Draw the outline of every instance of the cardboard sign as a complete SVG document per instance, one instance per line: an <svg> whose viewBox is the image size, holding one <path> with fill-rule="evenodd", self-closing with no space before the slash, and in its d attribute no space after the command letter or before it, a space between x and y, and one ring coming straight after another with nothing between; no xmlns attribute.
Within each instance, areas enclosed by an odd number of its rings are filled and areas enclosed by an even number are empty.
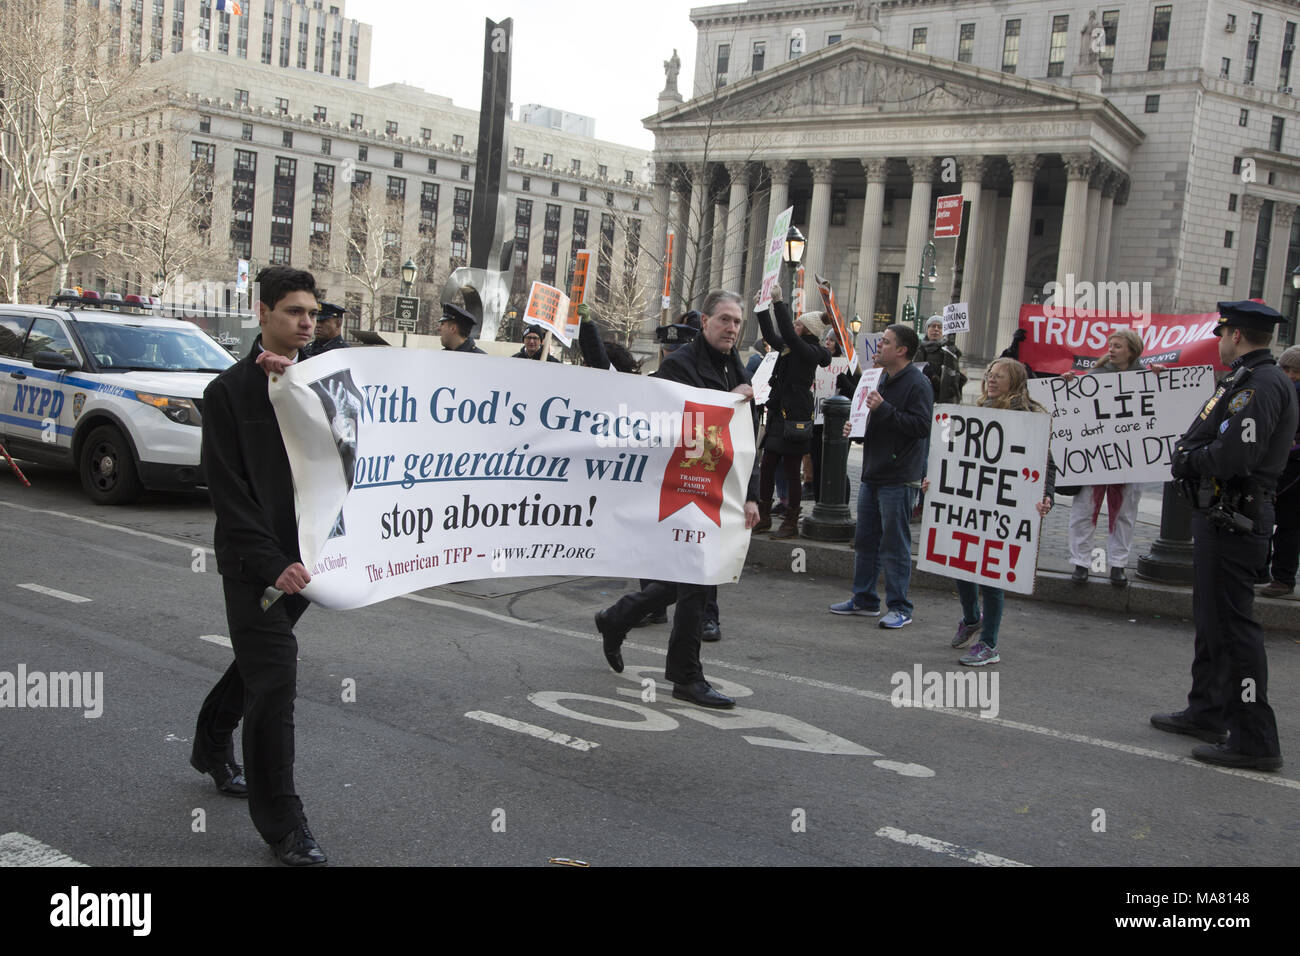
<svg viewBox="0 0 1300 956"><path fill-rule="evenodd" d="M969 331L969 312L967 303L950 303L943 308L943 332L945 336L952 333Z"/></svg>
<svg viewBox="0 0 1300 956"><path fill-rule="evenodd" d="M825 277L816 276L816 282L823 303L824 309L830 316L845 355L849 359L850 369L856 368L858 364L857 352L853 339L842 317L830 283Z"/></svg>
<svg viewBox="0 0 1300 956"><path fill-rule="evenodd" d="M939 197L936 202L935 222L933 238L955 238L960 236L964 204L963 197L959 194Z"/></svg>
<svg viewBox="0 0 1300 956"><path fill-rule="evenodd" d="M770 307L772 285L778 281L782 263L782 252L790 226L793 210L792 205L779 213L775 220L764 259L764 267L759 298L755 311L760 312Z"/></svg>
<svg viewBox="0 0 1300 956"><path fill-rule="evenodd" d="M1207 365L1157 370L1147 369L1115 373L1081 375L1070 381L1059 378L1034 379L1029 382L1030 395L1046 407L1052 416L1051 447L1059 484L1077 485L1144 483L1169 480L1173 447L1188 428L1197 409L1207 402L1214 389L1214 370Z"/></svg>
<svg viewBox="0 0 1300 956"><path fill-rule="evenodd" d="M1037 372L1061 373L1070 370L1087 371L1106 353L1108 334L1117 329L1134 328L1144 340L1144 351L1138 362L1144 366L1154 363L1173 366L1210 365L1217 371L1225 371L1218 354L1218 339L1213 332L1218 320L1218 313L1192 314L1145 314L1074 309L1066 310L1038 305L1021 305L1019 326L1026 331L1026 339L1021 343L1019 359Z"/></svg>
<svg viewBox="0 0 1300 956"><path fill-rule="evenodd" d="M814 405L815 412L814 423L818 425L824 424L822 401L836 394L836 382L839 375L850 371L847 357L842 355L832 358L830 365L826 367L818 367L815 371L813 387Z"/></svg>
<svg viewBox="0 0 1300 956"><path fill-rule="evenodd" d="M558 289L535 280L531 285L530 293L524 316L526 324L534 324L549 330L568 346L577 332L579 323L575 312L571 312L569 297Z"/></svg>
<svg viewBox="0 0 1300 956"><path fill-rule="evenodd" d="M1042 522L1036 507L1044 495L1051 419L1046 414L948 404L934 406L927 475L930 483L924 504L917 569L1020 593L1033 593Z"/></svg>
<svg viewBox="0 0 1300 956"><path fill-rule="evenodd" d="M569 297L570 303L567 314L568 318L568 324L572 330L572 334L576 334L580 322L577 307L587 301L585 297L591 257L591 250L583 249L575 253L573 279Z"/></svg>
<svg viewBox="0 0 1300 956"><path fill-rule="evenodd" d="M867 423L870 414L870 410L866 403L867 396L872 390L877 388L884 369L878 368L870 368L863 371L852 400L852 405L850 413L850 437L857 438L865 437Z"/></svg>
<svg viewBox="0 0 1300 956"><path fill-rule="evenodd" d="M794 317L797 318L803 314L806 310L804 290L805 288L805 268L801 265L795 270L795 286L791 298L791 307Z"/></svg>
<svg viewBox="0 0 1300 956"><path fill-rule="evenodd" d="M859 364L864 369L873 367L879 344L884 332L873 332L864 330L857 337L857 348L859 356Z"/></svg>
<svg viewBox="0 0 1300 956"><path fill-rule="evenodd" d="M777 350L771 350L764 357L755 371L750 383L754 393L754 403L760 406L766 404L770 396L771 390L771 379L778 356Z"/></svg>

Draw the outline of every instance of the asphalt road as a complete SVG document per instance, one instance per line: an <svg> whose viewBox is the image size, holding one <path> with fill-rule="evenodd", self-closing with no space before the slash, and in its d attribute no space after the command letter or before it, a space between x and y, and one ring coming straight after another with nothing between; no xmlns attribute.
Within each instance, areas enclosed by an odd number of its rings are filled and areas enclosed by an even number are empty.
<svg viewBox="0 0 1300 956"><path fill-rule="evenodd" d="M751 566L739 584L721 589L723 642L705 646L706 674L741 705L721 714L674 701L661 673L668 626L633 631L622 676L606 668L591 618L630 584L608 579L511 578L447 586L346 613L310 609L299 625L296 780L314 831L335 865L535 865L560 856L600 865L1268 866L1300 863L1299 644L1292 633L1268 636L1271 688L1288 764L1279 775L1221 770L1191 761L1192 740L1161 734L1146 723L1150 712L1182 707L1192 654L1187 625L1007 599L998 666L983 669L986 706L951 709L894 706L902 674L962 672L948 643L959 612L955 592L915 591L916 623L900 631L878 630L873 619L832 617L824 608L847 595L847 582ZM0 672L102 672L102 715L86 718L83 708L0 708L0 834L17 834L89 865L275 865L240 801L223 797L187 763L197 706L232 659L211 542L211 516L206 497L151 495L132 508L100 508L87 503L73 477L31 466L31 490L0 469ZM21 860L2 843L0 863Z"/></svg>

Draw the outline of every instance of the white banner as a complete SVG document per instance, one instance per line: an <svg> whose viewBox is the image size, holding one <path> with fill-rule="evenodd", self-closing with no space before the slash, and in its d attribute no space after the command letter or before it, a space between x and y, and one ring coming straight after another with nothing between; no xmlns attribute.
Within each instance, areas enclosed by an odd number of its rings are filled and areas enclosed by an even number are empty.
<svg viewBox="0 0 1300 956"><path fill-rule="evenodd" d="M878 367L864 369L860 378L853 397L850 413L850 438L864 438L870 410L866 403L870 391L877 388L884 370Z"/></svg>
<svg viewBox="0 0 1300 956"><path fill-rule="evenodd" d="M949 404L935 405L927 473L930 483L925 499L917 569L1020 593L1033 593L1040 536L1040 517L1035 507L1044 495L1051 419L1045 414Z"/></svg>
<svg viewBox="0 0 1300 956"><path fill-rule="evenodd" d="M608 376L581 367L427 350L372 348L335 350L297 364L270 383L270 393L293 470L303 564L313 576L305 596L327 608L352 608L444 583L497 576L566 575L640 577L708 584L738 580L749 544L743 510L754 453L751 407L737 395L625 374L613 390Z"/></svg>
<svg viewBox="0 0 1300 956"><path fill-rule="evenodd" d="M820 425L825 423L821 405L824 400L836 394L836 381L839 375L849 371L850 361L845 355L832 358L830 365L826 367L817 367L814 378L813 389L815 416L813 424Z"/></svg>
<svg viewBox="0 0 1300 956"><path fill-rule="evenodd" d="M772 286L778 279L783 259L782 252L790 226L793 210L792 205L779 213L775 219L764 257L764 268L761 284L759 300L754 311L760 312L770 307ZM792 302L794 297L790 290L786 290Z"/></svg>
<svg viewBox="0 0 1300 956"><path fill-rule="evenodd" d="M944 306L943 313L943 335L969 331L969 311L967 303L951 303Z"/></svg>
<svg viewBox="0 0 1300 956"><path fill-rule="evenodd" d="M1030 394L1053 414L1051 447L1058 470L1057 481L1065 485L1144 483L1169 480L1173 447L1191 423L1192 416L1214 391L1214 370L1208 365L1083 375L1069 381L1059 378L1042 378L1029 381Z"/></svg>

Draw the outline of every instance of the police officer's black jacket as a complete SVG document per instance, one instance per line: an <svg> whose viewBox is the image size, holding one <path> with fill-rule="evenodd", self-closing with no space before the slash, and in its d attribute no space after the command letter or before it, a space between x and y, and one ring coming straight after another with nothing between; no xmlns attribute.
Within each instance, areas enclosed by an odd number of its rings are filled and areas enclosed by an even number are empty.
<svg viewBox="0 0 1300 956"><path fill-rule="evenodd" d="M464 342L452 351L480 354L487 354L481 349L477 347L472 337L467 337Z"/></svg>
<svg viewBox="0 0 1300 956"><path fill-rule="evenodd" d="M204 392L202 436L202 463L216 518L214 544L219 574L246 582L271 586L288 566L300 560L292 476L280 429L268 392L268 376L255 362L262 349L260 335L249 354L209 383Z"/></svg>
<svg viewBox="0 0 1300 956"><path fill-rule="evenodd" d="M316 340L308 344L301 349L301 358L307 358L341 348L349 348L348 344L344 340L341 334L323 342Z"/></svg>
<svg viewBox="0 0 1300 956"><path fill-rule="evenodd" d="M725 391L730 391L742 384L748 384L750 380L735 348L724 355L707 344L701 333L690 342L665 356L656 372L651 376L697 387ZM747 489L747 501L758 501L759 457L756 454ZM758 408L749 402L755 436L758 429Z"/></svg>
<svg viewBox="0 0 1300 956"><path fill-rule="evenodd" d="M1252 351L1234 361L1231 373L1225 377L1178 444L1178 450L1186 449L1187 455L1175 454L1175 477L1213 478L1239 490L1245 490L1248 478L1255 491L1270 496L1275 492L1296 432L1298 412L1295 387L1266 348Z"/></svg>

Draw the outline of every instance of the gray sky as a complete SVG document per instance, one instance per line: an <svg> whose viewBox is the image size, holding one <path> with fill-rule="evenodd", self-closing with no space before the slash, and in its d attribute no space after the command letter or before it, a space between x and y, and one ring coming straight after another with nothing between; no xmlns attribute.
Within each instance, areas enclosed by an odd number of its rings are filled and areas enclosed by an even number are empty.
<svg viewBox="0 0 1300 956"><path fill-rule="evenodd" d="M696 36L688 11L709 3L672 0L630 3L625 0L529 0L513 3L451 2L440 0L418 5L387 0L346 0L346 14L373 25L370 82L375 86L399 80L451 98L459 106L478 109L480 103L484 20L513 17L515 44L512 66L511 94L515 106L535 103L596 117L596 137L646 149L653 148L653 138L639 121L657 110L657 95L664 85L663 63L675 47L683 65L677 88L689 98Z"/></svg>

